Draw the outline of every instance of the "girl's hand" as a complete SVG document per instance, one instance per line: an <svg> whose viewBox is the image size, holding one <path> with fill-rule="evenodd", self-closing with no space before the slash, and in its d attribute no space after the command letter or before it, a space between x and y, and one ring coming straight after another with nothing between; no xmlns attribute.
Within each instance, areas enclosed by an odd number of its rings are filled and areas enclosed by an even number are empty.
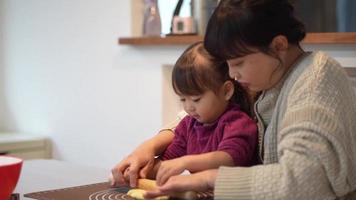
<svg viewBox="0 0 356 200"><path fill-rule="evenodd" d="M157 135L138 146L135 151L128 156L119 163L112 169L112 173L113 177L111 183L112 186L129 185L132 187L137 187L137 178L147 178L148 173L152 173L155 162L155 155L158 155L162 153L172 141L174 137L174 133L168 129L160 131Z"/></svg>
<svg viewBox="0 0 356 200"><path fill-rule="evenodd" d="M110 181L112 186L118 186L129 185L132 187L136 187L138 178L146 178L147 173L152 170L154 163L154 151L149 148L142 148L137 149L127 157L117 164L112 170L112 180Z"/></svg>
<svg viewBox="0 0 356 200"><path fill-rule="evenodd" d="M185 169L184 157L180 158L178 158L170 160L162 161L159 166L156 177L156 182L158 186L165 184L168 179L172 176L181 174Z"/></svg>
<svg viewBox="0 0 356 200"><path fill-rule="evenodd" d="M208 170L200 172L190 175L183 175L173 176L169 178L167 182L166 181L164 185L158 186L158 190L151 191L147 191L145 195L145 198L151 199L160 196L172 194L179 192L192 191L205 191L214 189L215 182L217 174L218 169L214 169L212 170Z"/></svg>

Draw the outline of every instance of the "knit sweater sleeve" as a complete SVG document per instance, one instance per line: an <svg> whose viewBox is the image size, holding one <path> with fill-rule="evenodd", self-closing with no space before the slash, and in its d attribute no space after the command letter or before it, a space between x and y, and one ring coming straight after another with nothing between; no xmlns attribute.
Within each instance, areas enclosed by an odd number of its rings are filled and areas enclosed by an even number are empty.
<svg viewBox="0 0 356 200"><path fill-rule="evenodd" d="M296 80L291 86L282 89L280 93L289 93L281 100L286 104L277 116L276 140L278 161L273 163L246 168L220 168L215 185L215 199L272 199L277 200L287 199L291 200L298 199L311 199L315 200L338 199L346 196L356 190L356 127L355 123L356 115L356 98L352 88L348 82L346 76L340 67L333 61L322 56L311 63L317 67L311 67L298 76Z"/></svg>

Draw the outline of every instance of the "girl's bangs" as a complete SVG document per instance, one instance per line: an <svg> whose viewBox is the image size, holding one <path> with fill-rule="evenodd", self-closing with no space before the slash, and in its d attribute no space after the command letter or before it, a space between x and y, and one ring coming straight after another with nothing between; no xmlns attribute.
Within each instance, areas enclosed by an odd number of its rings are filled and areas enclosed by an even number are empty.
<svg viewBox="0 0 356 200"><path fill-rule="evenodd" d="M204 86L202 79L203 77L197 76L198 72L193 68L195 67L184 67L182 68L177 68L174 70L179 70L179 72L173 72L172 74L172 78L173 88L176 94L181 95L199 95L203 93L206 89Z"/></svg>
<svg viewBox="0 0 356 200"><path fill-rule="evenodd" d="M220 23L219 20L211 20L208 26L212 27L207 28L207 32L205 36L204 43L205 47L210 54L217 58L222 60L226 60L244 56L253 52L245 42L249 40L243 35L245 34L241 31L242 27L237 27L233 20L229 20L229 18L222 17L221 21L222 20L227 20L223 23Z"/></svg>

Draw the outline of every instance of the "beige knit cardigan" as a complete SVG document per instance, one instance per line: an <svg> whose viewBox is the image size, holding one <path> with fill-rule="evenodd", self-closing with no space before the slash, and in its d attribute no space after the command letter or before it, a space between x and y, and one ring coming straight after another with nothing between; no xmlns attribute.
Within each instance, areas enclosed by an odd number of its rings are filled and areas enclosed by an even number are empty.
<svg viewBox="0 0 356 200"><path fill-rule="evenodd" d="M217 178L215 184L215 199L221 200L228 199L234 200L245 199L272 200L307 200L356 199L356 95L343 69L337 62L321 52L314 52L303 57L277 86L265 92L260 96L255 105L255 112L257 116L260 136L260 156L264 164L246 168L238 167L220 167Z"/></svg>

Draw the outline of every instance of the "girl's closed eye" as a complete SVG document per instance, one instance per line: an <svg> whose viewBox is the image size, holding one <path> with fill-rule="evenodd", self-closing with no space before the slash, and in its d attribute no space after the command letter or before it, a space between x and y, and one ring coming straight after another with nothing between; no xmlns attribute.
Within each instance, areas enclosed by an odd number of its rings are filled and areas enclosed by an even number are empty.
<svg viewBox="0 0 356 200"><path fill-rule="evenodd" d="M235 64L236 67L241 67L243 65L243 61L240 62Z"/></svg>
<svg viewBox="0 0 356 200"><path fill-rule="evenodd" d="M229 63L228 61L229 67L241 67L243 65L244 61L242 59L238 58L234 60L231 60Z"/></svg>
<svg viewBox="0 0 356 200"><path fill-rule="evenodd" d="M196 97L192 98L193 102L199 102L201 99L201 97Z"/></svg>
<svg viewBox="0 0 356 200"><path fill-rule="evenodd" d="M243 65L243 61L239 61L234 63L233 62L232 67L241 67Z"/></svg>
<svg viewBox="0 0 356 200"><path fill-rule="evenodd" d="M180 98L181 103L182 102L185 102L187 100L184 98Z"/></svg>

